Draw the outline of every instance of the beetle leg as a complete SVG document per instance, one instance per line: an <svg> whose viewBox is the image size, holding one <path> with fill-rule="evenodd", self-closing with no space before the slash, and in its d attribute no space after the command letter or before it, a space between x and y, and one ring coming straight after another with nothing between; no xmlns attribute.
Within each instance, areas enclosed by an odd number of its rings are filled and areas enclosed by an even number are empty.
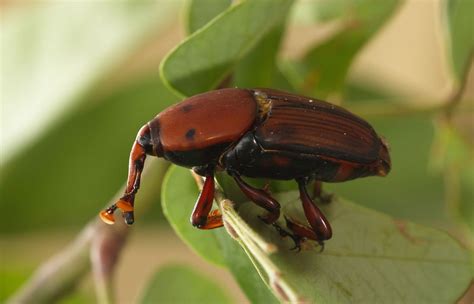
<svg viewBox="0 0 474 304"><path fill-rule="evenodd" d="M287 227L294 232L296 236L311 239L317 241L323 247L324 241L330 239L332 236L332 230L330 225L328 221L324 215L318 207L314 203L311 199L306 189L306 185L307 181L305 178L297 180L299 188L300 194L300 198L302 202L303 207L306 218L311 228L305 226L295 222L293 222L286 218Z"/></svg>
<svg viewBox="0 0 474 304"><path fill-rule="evenodd" d="M124 195L114 204L100 213L100 216L103 221L109 224L113 224L115 220L113 214L117 208L122 211L126 224L131 225L134 221L134 202L135 196L140 186L140 180L143 169L146 156L146 150L139 142L140 138L146 135L149 135L150 130L147 124L141 128L132 147L129 160L129 169L126 189Z"/></svg>
<svg viewBox="0 0 474 304"><path fill-rule="evenodd" d="M196 203L190 219L192 225L200 229L211 229L218 228L223 226L222 216L218 210L211 211L214 199L215 184L214 183L214 173L212 170L208 170L208 171L205 175L205 181L201 192Z"/></svg>
<svg viewBox="0 0 474 304"><path fill-rule="evenodd" d="M311 197L319 199L322 203L329 203L332 201L333 195L334 194L328 194L323 192L322 187L322 182L320 181L316 181L314 182L313 191L313 196Z"/></svg>
<svg viewBox="0 0 474 304"><path fill-rule="evenodd" d="M268 194L270 194L270 181L268 180L266 180L263 188L261 189Z"/></svg>
<svg viewBox="0 0 474 304"><path fill-rule="evenodd" d="M289 237L294 241L295 245L292 249L291 247L290 250L296 250L299 252L301 249L301 243L304 239L304 238L298 235L294 234L291 233L282 228L281 227L281 226L276 223L273 223L272 225L282 237ZM285 215L285 219L287 222L287 226L288 224L288 220Z"/></svg>
<svg viewBox="0 0 474 304"><path fill-rule="evenodd" d="M241 179L239 175L233 173L232 176L242 191L248 198L259 206L265 209L269 212L266 216L260 218L266 223L269 224L273 224L279 218L280 214L280 204L273 198L264 190L254 188Z"/></svg>

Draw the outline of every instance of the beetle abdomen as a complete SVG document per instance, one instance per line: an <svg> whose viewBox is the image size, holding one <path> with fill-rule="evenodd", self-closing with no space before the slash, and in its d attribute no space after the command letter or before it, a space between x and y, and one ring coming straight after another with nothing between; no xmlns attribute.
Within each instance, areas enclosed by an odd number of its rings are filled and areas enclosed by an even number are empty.
<svg viewBox="0 0 474 304"><path fill-rule="evenodd" d="M255 137L259 144L266 150L274 150L313 155L326 156L355 163L368 164L377 160L380 147L380 140L371 126L365 121L351 113L337 106L321 101L278 91L277 90L254 90L260 99L265 98L270 105L265 119L255 131Z"/></svg>

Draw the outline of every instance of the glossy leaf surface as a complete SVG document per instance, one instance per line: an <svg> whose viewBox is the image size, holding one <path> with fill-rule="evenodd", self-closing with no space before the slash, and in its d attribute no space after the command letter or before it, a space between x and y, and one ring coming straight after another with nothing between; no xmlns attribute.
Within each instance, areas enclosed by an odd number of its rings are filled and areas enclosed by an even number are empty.
<svg viewBox="0 0 474 304"><path fill-rule="evenodd" d="M278 71L277 66L277 56L284 31L283 20L281 25L277 26L263 37L261 40L237 65L233 75L233 82L235 86L243 88L260 88L271 87L276 88L277 76Z"/></svg>
<svg viewBox="0 0 474 304"><path fill-rule="evenodd" d="M192 0L189 4L187 14L187 30L189 34L194 32L207 24L211 20L222 12L230 6L232 1L230 0Z"/></svg>
<svg viewBox="0 0 474 304"><path fill-rule="evenodd" d="M314 243L308 242L308 248L299 253L289 250L293 242L287 238L283 240L273 228L265 225L256 216L262 214L263 210L250 203L241 204L240 212L245 222L250 223L251 227L268 242L277 245L278 252L269 256L271 260L281 272L281 279L293 287L299 298L326 303L371 301L386 302L394 300L413 302L430 302L434 301L446 303L454 301L467 287L471 279L469 255L460 245L445 233L429 228L403 221L398 221L380 213L361 207L341 199L337 199L330 204L322 207L333 227L334 237L326 243L326 247L323 253L319 253L319 249ZM283 205L283 213L302 222L302 212L297 192L288 192L274 195ZM227 254L226 259L229 265L242 263L241 254ZM189 200L184 187L173 200L183 203ZM192 176L176 178L171 175L167 181L189 179L190 186L193 181ZM225 251L237 244L226 241L221 243ZM196 247L197 241L189 242L189 236L185 236L191 246ZM249 281L248 275L236 273L238 277L245 276ZM252 257L258 265L259 257ZM176 168L179 170L186 174L186 169ZM227 237L220 234L219 238Z"/></svg>
<svg viewBox="0 0 474 304"><path fill-rule="evenodd" d="M189 96L215 88L223 79L240 59L269 31L279 24L288 11L292 2L291 0L272 0L250 1L243 1L227 10L201 30L190 36L173 50L162 63L160 68L162 77L171 87L181 94Z"/></svg>
<svg viewBox="0 0 474 304"><path fill-rule="evenodd" d="M275 230L261 223L256 217L261 211L252 204L247 204L242 207L240 212L245 220L265 239L278 246L278 253L269 256L271 260L281 271L281 280L289 283L301 299L326 303L380 302L453 303L469 286L472 275L469 268L470 260L468 253L446 233L407 222L395 220L385 215L356 205L342 199L336 199L331 204L321 207L329 219L333 228L333 238L326 242L325 250L321 253L314 243L307 243L308 248L299 253L288 250L293 242L287 239L282 240ZM303 219L297 192L289 192L276 195L278 201L286 203L283 212L293 218Z"/></svg>

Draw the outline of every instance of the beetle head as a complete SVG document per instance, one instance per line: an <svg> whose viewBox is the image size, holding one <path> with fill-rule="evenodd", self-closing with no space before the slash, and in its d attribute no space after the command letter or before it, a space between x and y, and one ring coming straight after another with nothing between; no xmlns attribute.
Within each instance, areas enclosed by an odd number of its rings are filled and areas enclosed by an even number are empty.
<svg viewBox="0 0 474 304"><path fill-rule="evenodd" d="M158 134L154 134L160 131L155 128L154 124L148 123L142 127L138 133L136 140L145 150L146 154L155 156L159 157L163 157L163 151L160 139Z"/></svg>
<svg viewBox="0 0 474 304"><path fill-rule="evenodd" d="M385 176L390 172L391 168L391 161L389 153L389 146L387 142L384 138L380 137L381 145L378 158L379 158L378 164L376 168L377 174L377 175L381 176Z"/></svg>

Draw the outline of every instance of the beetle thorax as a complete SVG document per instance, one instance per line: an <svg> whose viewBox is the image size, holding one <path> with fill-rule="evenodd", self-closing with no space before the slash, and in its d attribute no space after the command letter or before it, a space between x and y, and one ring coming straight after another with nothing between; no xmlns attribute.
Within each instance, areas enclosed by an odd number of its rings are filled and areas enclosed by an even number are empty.
<svg viewBox="0 0 474 304"><path fill-rule="evenodd" d="M223 152L252 128L256 120L257 114L257 106L251 91L240 89L223 89L202 94L192 97L163 111L154 119L159 126L159 140L163 149L164 157L170 161L183 166L189 167L205 165L211 163L215 163Z"/></svg>

